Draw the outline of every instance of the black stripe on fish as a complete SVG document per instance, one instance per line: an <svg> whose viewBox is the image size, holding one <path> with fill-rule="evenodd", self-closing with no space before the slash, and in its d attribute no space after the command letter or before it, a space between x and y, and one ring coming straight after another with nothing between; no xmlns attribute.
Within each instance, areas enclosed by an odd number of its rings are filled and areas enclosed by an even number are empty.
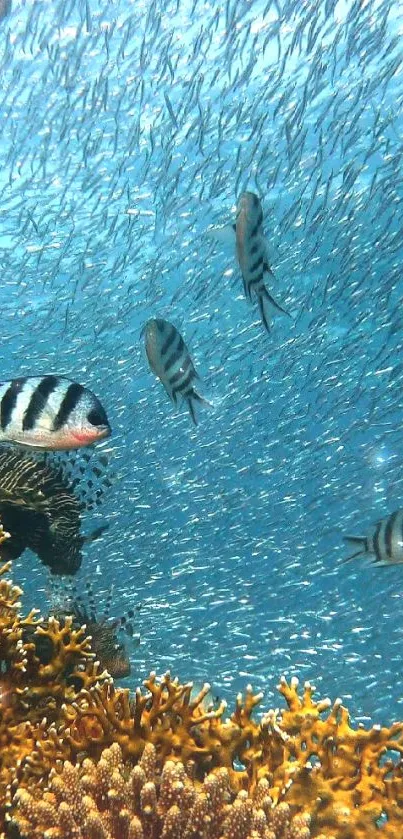
<svg viewBox="0 0 403 839"><path fill-rule="evenodd" d="M384 561L384 557L382 549L382 545L380 543L380 533L382 526L382 520L377 525L374 533L373 540L374 553L376 557L376 561L380 562Z"/></svg>
<svg viewBox="0 0 403 839"><path fill-rule="evenodd" d="M188 375L177 387L173 388L173 396L179 391L182 395L186 396L189 394L186 394L186 390L191 383L194 377L193 372L192 370Z"/></svg>
<svg viewBox="0 0 403 839"><path fill-rule="evenodd" d="M42 379L40 383L33 392L23 418L22 425L23 431L33 430L37 421L45 406L47 399L56 388L59 380L55 376L49 375Z"/></svg>
<svg viewBox="0 0 403 839"><path fill-rule="evenodd" d="M253 255L257 252L259 248L259 244L257 242L250 247L250 253L251 257Z"/></svg>
<svg viewBox="0 0 403 839"><path fill-rule="evenodd" d="M251 230L250 233L250 237L251 239L256 237L258 234L260 230L262 221L258 221Z"/></svg>
<svg viewBox="0 0 403 839"><path fill-rule="evenodd" d="M179 336L179 342L177 347L170 357L165 363L164 368L167 373L168 373L171 367L177 362L181 359L183 352L185 348L184 342L181 336Z"/></svg>
<svg viewBox="0 0 403 839"><path fill-rule="evenodd" d="M11 382L1 401L1 416L0 423L2 431L6 430L12 419L13 412L19 395L26 381L26 378L18 378Z"/></svg>
<svg viewBox="0 0 403 839"><path fill-rule="evenodd" d="M253 238L256 236L261 228L263 221L263 213L261 209L261 207L258 212L255 224L252 228L250 232L250 237Z"/></svg>
<svg viewBox="0 0 403 839"><path fill-rule="evenodd" d="M386 555L390 558L392 557L393 547L394 526L397 518L399 514L399 510L391 515L388 519L386 523L384 535L385 545L386 551Z"/></svg>
<svg viewBox="0 0 403 839"><path fill-rule="evenodd" d="M174 340L177 333L177 331L175 327L171 326L171 331L161 348L161 356L165 355L172 344Z"/></svg>
<svg viewBox="0 0 403 839"><path fill-rule="evenodd" d="M77 383L71 383L68 388L63 398L58 411L53 422L52 431L59 431L67 421L69 417L76 407L84 391L84 387Z"/></svg>
<svg viewBox="0 0 403 839"><path fill-rule="evenodd" d="M250 266L250 273L254 273L259 269L261 269L261 273L263 273L263 264L264 260L262 255L260 255L256 261Z"/></svg>
<svg viewBox="0 0 403 839"><path fill-rule="evenodd" d="M262 273L257 276L257 277L249 279L247 284L249 297L251 297L251 288L253 287L257 294L259 292L260 288L265 288L263 279L263 275Z"/></svg>
<svg viewBox="0 0 403 839"><path fill-rule="evenodd" d="M179 371L173 375L168 379L169 383L171 386L177 383L181 379L192 364L190 356L189 355ZM192 378L196 377L195 376L195 371L192 371Z"/></svg>

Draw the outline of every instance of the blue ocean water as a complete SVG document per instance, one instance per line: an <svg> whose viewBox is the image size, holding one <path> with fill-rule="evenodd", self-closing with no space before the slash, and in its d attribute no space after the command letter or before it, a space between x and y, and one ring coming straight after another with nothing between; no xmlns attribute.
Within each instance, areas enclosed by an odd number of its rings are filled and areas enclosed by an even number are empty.
<svg viewBox="0 0 403 839"><path fill-rule="evenodd" d="M277 705L276 685L282 673L313 681L321 695L341 696L356 720L385 722L402 716L403 568L340 563L348 553L342 535L367 533L375 521L402 506L402 314L403 9L397 1L228 0L218 3L185 0L14 2L11 14L0 23L0 241L3 380L20 374L58 372L91 387L106 407L114 431L107 443L114 483L97 515L84 517L84 532L106 520L111 526L102 539L87 546L77 587L90 578L100 600L113 582L115 612L140 603L141 645L133 651L133 687L153 669L199 683L206 680L230 703L248 683L265 692L264 707ZM234 221L236 198L247 187L261 195L276 294L293 316L276 318L268 336L256 308L245 300L234 251L212 241L208 228ZM213 410L199 409L199 425L194 427L185 406L177 412L148 366L140 330L149 317L167 317L183 333ZM25 587L24 604L46 609L48 580L37 558L27 552L14 565L14 579Z"/></svg>

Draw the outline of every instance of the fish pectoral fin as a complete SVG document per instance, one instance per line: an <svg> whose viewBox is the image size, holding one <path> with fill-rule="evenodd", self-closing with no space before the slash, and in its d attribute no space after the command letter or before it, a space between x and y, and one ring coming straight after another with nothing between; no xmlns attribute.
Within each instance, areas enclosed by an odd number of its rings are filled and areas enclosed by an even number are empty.
<svg viewBox="0 0 403 839"><path fill-rule="evenodd" d="M274 274L274 273L270 267L269 263L268 263L267 259L266 259L263 264L263 269L264 273L269 275L272 277L276 276Z"/></svg>
<svg viewBox="0 0 403 839"><path fill-rule="evenodd" d="M14 436L13 434L13 444L16 444L24 448L34 449L41 449L46 447L46 444L41 445L40 443L36 442L27 441L24 437Z"/></svg>
<svg viewBox="0 0 403 839"><path fill-rule="evenodd" d="M82 537L84 543L86 543L94 541L101 537L105 531L109 530L109 524L105 524L95 529L91 532Z"/></svg>
<svg viewBox="0 0 403 839"><path fill-rule="evenodd" d="M228 224L221 227L212 227L206 230L206 236L210 239L225 246L235 248L236 236L236 224Z"/></svg>
<svg viewBox="0 0 403 839"><path fill-rule="evenodd" d="M2 488L0 491L0 503L6 503L10 506L23 507L29 507L39 512L43 512L44 502L46 505L46 499L44 495L40 490L29 488L18 488L18 493L14 490L9 490Z"/></svg>

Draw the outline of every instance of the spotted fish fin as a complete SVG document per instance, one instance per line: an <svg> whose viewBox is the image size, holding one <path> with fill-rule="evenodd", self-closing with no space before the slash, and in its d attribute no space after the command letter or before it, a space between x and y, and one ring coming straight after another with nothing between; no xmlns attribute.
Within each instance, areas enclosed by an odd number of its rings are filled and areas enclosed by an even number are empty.
<svg viewBox="0 0 403 839"><path fill-rule="evenodd" d="M267 332L270 332L270 323L274 314L276 311L291 317L290 313L281 306L269 293L265 287L258 292L258 302L262 320Z"/></svg>
<svg viewBox="0 0 403 839"><path fill-rule="evenodd" d="M92 510L102 502L105 491L112 486L111 475L109 471L110 463L109 453L104 452L101 448L97 450L85 451L80 450L73 452L46 452L43 457L51 468L58 468L62 480L67 481L81 505L83 510Z"/></svg>
<svg viewBox="0 0 403 839"><path fill-rule="evenodd" d="M212 240L223 245L230 247L235 248L236 238L236 224L228 224L221 227L213 227L209 228L206 232L207 237Z"/></svg>
<svg viewBox="0 0 403 839"><path fill-rule="evenodd" d="M199 395L195 389L192 389L191 393L188 394L187 399L190 414L193 422L196 427L198 425L198 421L197 416L195 410L195 402L202 404L206 407L213 408L213 404L203 397Z"/></svg>
<svg viewBox="0 0 403 839"><path fill-rule="evenodd" d="M342 564L346 563L355 558L361 556L366 556L368 552L368 546L366 537L351 536L343 536L344 540L352 545L359 546L359 549L355 552L342 560Z"/></svg>

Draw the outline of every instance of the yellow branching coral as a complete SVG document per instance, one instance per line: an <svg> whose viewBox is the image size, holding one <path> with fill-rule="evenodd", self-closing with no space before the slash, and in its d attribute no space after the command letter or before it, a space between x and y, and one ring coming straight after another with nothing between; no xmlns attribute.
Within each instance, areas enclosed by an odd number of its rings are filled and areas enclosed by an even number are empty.
<svg viewBox="0 0 403 839"><path fill-rule="evenodd" d="M72 750L77 753L84 750L92 756L98 756L102 748L115 742L121 745L125 757L139 758L146 744L151 743L157 747L161 760L170 757L179 758L184 761L197 758L198 771L202 774L213 765L224 765L223 739L220 735L222 726L217 729L218 737L215 733L214 721L220 719L226 707L225 702L216 710L205 710L204 701L210 686L205 686L196 697L192 697L192 684L180 685L177 679L172 680L168 672L158 683L154 672L144 683L149 692L145 695L138 689L133 698L128 689L115 689L112 681L104 682L102 686L97 685L89 691L83 691L77 701L65 709L67 724L64 735ZM241 739L241 729L229 724L231 735L228 740ZM231 755L227 762L231 765Z"/></svg>
<svg viewBox="0 0 403 839"><path fill-rule="evenodd" d="M30 774L36 773L44 778L58 756L64 758L68 755L59 738L55 736L54 724L61 721L64 702L75 698L82 687L92 687L102 676L90 650L90 643L83 628L75 633L66 622L62 629L56 620L42 621L37 616L37 610L33 610L24 618L19 613L22 590L4 578L10 567L8 562L0 568L0 829L3 822L7 790L13 780L21 780L30 766ZM0 541L6 538L4 532L0 527Z"/></svg>
<svg viewBox="0 0 403 839"><path fill-rule="evenodd" d="M118 688L102 672L92 656L84 628L77 628L66 618L61 625L55 618L43 622L33 610L25 619L19 615L21 590L3 578L8 566L0 570L0 832L7 806L9 836L52 839L201 839L400 839L403 835L403 723L354 729L340 700L316 700L309 682L300 692L296 678L278 685L287 707L282 711L273 710L256 719L256 709L263 697L248 687L245 696L238 695L233 713L228 718L224 702L218 708L208 705L208 684L195 696L191 683L182 685L168 674L158 680L154 672L135 693Z"/></svg>
<svg viewBox="0 0 403 839"><path fill-rule="evenodd" d="M387 758L390 753L401 755L403 751L403 724L394 724L390 728L354 729L350 726L348 713L337 699L332 707L329 700L314 701L314 688L307 682L301 695L298 690L298 680L281 681L279 688L287 703L286 711L266 713L259 722L253 719L253 712L261 697L248 688L245 698L238 696L234 712L229 719L224 719L225 704L214 710L204 707L208 686L192 699L190 685L181 685L167 674L158 683L153 673L145 683L148 692L145 696L139 689L133 699L128 691L116 690L110 682L83 692L75 703L66 708L66 727L60 731L60 738L75 756L83 752L98 760L104 747L116 742L120 745L125 760L138 761L146 745L155 746L159 773L169 761L179 761L186 766L192 761L195 781L203 781L210 772L226 770L231 796L244 791L252 800L262 781L266 784L274 808L286 803L292 816L309 813L311 820L310 835L341 839L362 839L377 835L401 837L403 833L403 773L399 763Z"/></svg>

